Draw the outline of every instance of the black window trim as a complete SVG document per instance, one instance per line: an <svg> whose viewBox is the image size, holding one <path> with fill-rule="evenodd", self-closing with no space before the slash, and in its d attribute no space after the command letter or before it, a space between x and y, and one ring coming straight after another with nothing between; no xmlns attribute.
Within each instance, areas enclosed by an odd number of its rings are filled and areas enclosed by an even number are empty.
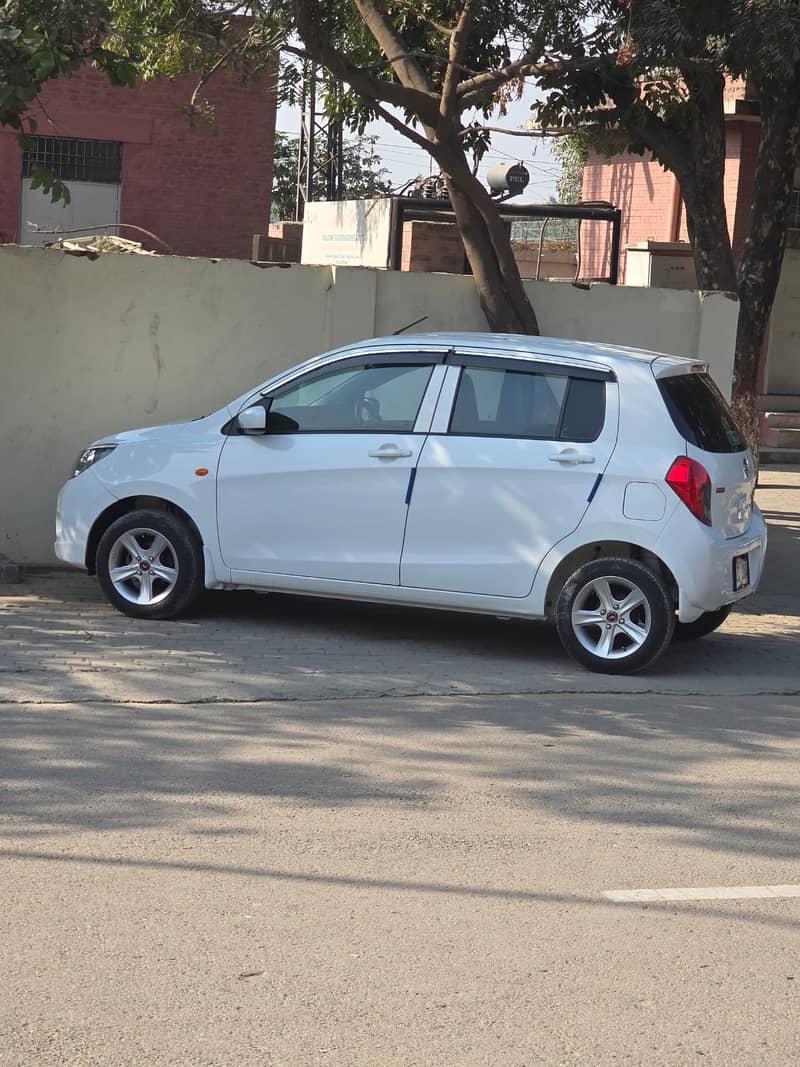
<svg viewBox="0 0 800 1067"><path fill-rule="evenodd" d="M445 357L444 362L449 365L504 370L576 378L587 380L617 381L616 376L612 369L588 368L563 363L528 359L509 355L493 356L463 353L452 350Z"/></svg>
<svg viewBox="0 0 800 1067"><path fill-rule="evenodd" d="M290 380L260 393L261 398L273 398L276 393L288 387L302 384L307 378L323 373L329 373L352 366L359 366L369 369L380 366L429 365L435 366L444 364L448 353L444 351L427 351L422 349L405 352L401 351L393 354L368 353L346 357L317 366Z"/></svg>
<svg viewBox="0 0 800 1067"><path fill-rule="evenodd" d="M271 435L267 432L264 436L296 435L308 436L380 433L393 433L405 436L426 436L428 431L414 431L427 394L435 367L444 364L446 352L433 353L419 352L400 353L395 357L349 357L316 367L270 390L265 391L249 403L245 404L241 410L263 404L268 414L273 400L283 390L300 386L309 378L326 373L333 373L351 366L360 367L366 370L382 367L430 367L430 374L422 392L411 430L397 430L385 431L378 427L359 429L354 428L339 430L287 430ZM222 427L221 433L227 436L263 436L259 434L249 434L238 429L238 413Z"/></svg>
<svg viewBox="0 0 800 1067"><path fill-rule="evenodd" d="M538 364L536 370L520 365L528 361L516 360L509 361L510 366L497 366L494 359L477 365L475 369L488 369L507 370L518 373L540 374L552 377L567 377L567 385L562 403L555 436L545 435L497 433L466 433L452 430L452 421L454 417L463 374L472 364L466 363L460 364L461 370L454 392L446 431L432 432L429 436L506 440L548 441L558 444L573 442L580 444L591 444L601 437L606 424L607 406L607 392L603 389L603 415L598 433L593 438L560 438L573 380L587 380L616 381L615 376L610 379L593 373L587 378L582 373L572 374L571 370L559 364L552 364L553 371L538 372Z"/></svg>

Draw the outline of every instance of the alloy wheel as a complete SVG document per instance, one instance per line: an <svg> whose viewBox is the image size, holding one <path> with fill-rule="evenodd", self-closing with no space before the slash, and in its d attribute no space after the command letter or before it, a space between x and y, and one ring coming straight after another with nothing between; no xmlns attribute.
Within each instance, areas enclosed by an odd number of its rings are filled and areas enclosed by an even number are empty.
<svg viewBox="0 0 800 1067"><path fill-rule="evenodd" d="M122 533L114 542L110 549L108 561L108 574L116 592L127 601L143 606L155 605L164 601L174 589L178 580L178 560L175 548L164 534L150 528L135 528Z"/></svg>
<svg viewBox="0 0 800 1067"><path fill-rule="evenodd" d="M649 601L637 584L629 579L613 576L602 576L589 581L580 589L573 602L571 616L572 629L580 644L592 655L604 660L623 659L634 654L643 646L651 631L652 617Z"/></svg>

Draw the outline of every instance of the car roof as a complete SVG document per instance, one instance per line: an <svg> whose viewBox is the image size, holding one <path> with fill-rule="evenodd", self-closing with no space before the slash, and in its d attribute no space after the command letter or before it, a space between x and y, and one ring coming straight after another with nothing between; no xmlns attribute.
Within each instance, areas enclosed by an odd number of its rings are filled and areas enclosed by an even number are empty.
<svg viewBox="0 0 800 1067"><path fill-rule="evenodd" d="M339 355L346 351L352 353L364 348L371 350L386 348L394 350L412 348L418 346L453 347L457 349L479 349L482 355L503 357L512 354L517 357L535 359L555 357L579 364L599 364L609 367L628 362L652 364L657 359L660 365L690 365L697 362L688 358L601 342L587 342L559 338L525 335L472 332L446 332L442 331L389 336L369 339L351 344L329 355Z"/></svg>
<svg viewBox="0 0 800 1067"><path fill-rule="evenodd" d="M451 348L463 351L477 350L483 356L512 357L534 361L552 361L554 357L565 364L584 368L617 370L623 364L652 365L658 362L660 373L669 373L671 368L698 368L698 362L687 358L600 342L588 342L541 336L479 332L440 331L375 337L353 342L311 358L282 372L231 402L228 410L235 411L248 399L280 386L300 375L320 369L343 358L364 352L374 354L408 351L423 348L432 348L440 351Z"/></svg>

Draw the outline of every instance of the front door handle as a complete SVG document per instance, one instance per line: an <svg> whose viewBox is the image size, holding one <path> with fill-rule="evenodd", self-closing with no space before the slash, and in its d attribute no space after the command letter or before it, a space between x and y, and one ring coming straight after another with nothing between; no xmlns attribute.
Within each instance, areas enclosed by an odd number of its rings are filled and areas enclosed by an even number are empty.
<svg viewBox="0 0 800 1067"><path fill-rule="evenodd" d="M590 464L595 462L595 457L591 454L579 452L576 448L568 448L547 457L550 461L568 465Z"/></svg>
<svg viewBox="0 0 800 1067"><path fill-rule="evenodd" d="M403 449L394 445L385 445L368 453L371 458L386 459L410 458L414 453L409 449Z"/></svg>

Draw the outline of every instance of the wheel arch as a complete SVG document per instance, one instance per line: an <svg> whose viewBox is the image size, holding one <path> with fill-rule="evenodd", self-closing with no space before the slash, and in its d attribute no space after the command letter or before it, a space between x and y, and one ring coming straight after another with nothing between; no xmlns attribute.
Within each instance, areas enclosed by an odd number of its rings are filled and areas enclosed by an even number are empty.
<svg viewBox="0 0 800 1067"><path fill-rule="evenodd" d="M549 579L545 599L545 616L550 619L554 618L559 594L569 577L581 566L596 559L611 557L631 559L641 562L664 578L671 591L676 609L678 605L678 584L673 573L663 560L651 550L634 542L608 539L591 542L573 549L558 563Z"/></svg>
<svg viewBox="0 0 800 1067"><path fill-rule="evenodd" d="M173 502L161 497L139 495L122 498L116 501L97 516L87 539L85 563L88 574L92 575L96 573L96 565L97 549L105 531L118 519L131 512L146 508L163 511L181 518L195 535L201 548L205 547L202 535L197 525L188 513Z"/></svg>

